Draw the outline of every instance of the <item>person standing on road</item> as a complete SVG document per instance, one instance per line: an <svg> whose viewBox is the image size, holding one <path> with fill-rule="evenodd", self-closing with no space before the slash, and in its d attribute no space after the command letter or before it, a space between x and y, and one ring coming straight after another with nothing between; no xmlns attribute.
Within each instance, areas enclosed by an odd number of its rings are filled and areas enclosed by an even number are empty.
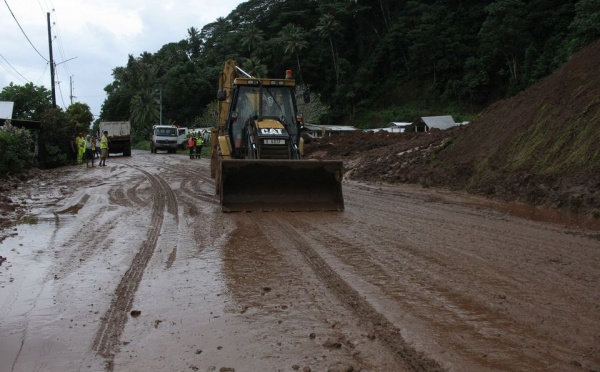
<svg viewBox="0 0 600 372"><path fill-rule="evenodd" d="M96 141L96 137L92 136L90 136L91 138L92 155L92 159L95 159L96 155L96 147L97 143Z"/></svg>
<svg viewBox="0 0 600 372"><path fill-rule="evenodd" d="M101 154L100 140L98 137L94 136L94 142L95 152L94 154L96 158L99 158Z"/></svg>
<svg viewBox="0 0 600 372"><path fill-rule="evenodd" d="M188 142L188 146L189 150L190 159L193 159L196 145L196 140L192 133L190 134Z"/></svg>
<svg viewBox="0 0 600 372"><path fill-rule="evenodd" d="M89 163L91 160L91 167L94 167L94 156L95 146L93 140L89 134L86 136L85 145L85 151L86 167L90 167Z"/></svg>
<svg viewBox="0 0 600 372"><path fill-rule="evenodd" d="M82 164L84 155L85 153L86 145L86 141L81 131L76 139L77 147L77 162L78 164Z"/></svg>
<svg viewBox="0 0 600 372"><path fill-rule="evenodd" d="M202 135L199 135L197 139L195 144L196 146L196 158L199 159L201 158L201 153L204 141Z"/></svg>
<svg viewBox="0 0 600 372"><path fill-rule="evenodd" d="M106 166L105 162L107 157L108 157L108 141L107 134L108 136L108 131L104 131L101 137L100 144L100 152L101 150L99 166Z"/></svg>

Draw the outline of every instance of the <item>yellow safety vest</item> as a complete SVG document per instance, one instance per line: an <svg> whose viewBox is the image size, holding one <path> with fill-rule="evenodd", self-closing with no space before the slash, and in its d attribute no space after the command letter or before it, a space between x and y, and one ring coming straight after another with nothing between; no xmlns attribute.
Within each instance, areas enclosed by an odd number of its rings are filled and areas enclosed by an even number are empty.
<svg viewBox="0 0 600 372"><path fill-rule="evenodd" d="M103 135L101 138L100 144L100 148L103 149L107 149L108 147L108 141L107 137Z"/></svg>

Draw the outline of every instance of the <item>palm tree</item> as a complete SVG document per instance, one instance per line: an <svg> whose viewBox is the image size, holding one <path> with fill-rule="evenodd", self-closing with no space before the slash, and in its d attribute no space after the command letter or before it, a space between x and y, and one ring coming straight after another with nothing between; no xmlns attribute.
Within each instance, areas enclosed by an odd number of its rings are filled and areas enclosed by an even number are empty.
<svg viewBox="0 0 600 372"><path fill-rule="evenodd" d="M187 41L188 45L188 52L191 59L195 59L200 56L201 42L201 36L199 30L193 27L189 27L187 31L188 33L188 37Z"/></svg>
<svg viewBox="0 0 600 372"><path fill-rule="evenodd" d="M251 24L244 30L242 35L241 42L242 46L247 48L247 50L251 52L255 50L260 48L264 43L264 32L255 25Z"/></svg>
<svg viewBox="0 0 600 372"><path fill-rule="evenodd" d="M299 57L299 53L304 49L308 47L307 37L307 33L300 27L290 23L283 27L279 34L282 41L283 41L285 54L295 55L298 67L299 74L301 78L301 69Z"/></svg>
<svg viewBox="0 0 600 372"><path fill-rule="evenodd" d="M243 67L244 71L245 71L252 76L261 78L266 77L268 73L267 66L261 63L259 59L255 57L251 57L244 60Z"/></svg>
<svg viewBox="0 0 600 372"><path fill-rule="evenodd" d="M329 40L336 79L336 84L339 84L340 66L339 68L338 58L335 46L333 40L334 36L339 35L340 31L340 24L335 18L335 17L329 14L325 14L321 16L315 29L321 38Z"/></svg>
<svg viewBox="0 0 600 372"><path fill-rule="evenodd" d="M159 113L158 104L154 92L150 89L145 89L133 96L130 103L130 120L133 128L137 135L137 139L145 138L146 134L150 132L153 124L158 122L159 118Z"/></svg>

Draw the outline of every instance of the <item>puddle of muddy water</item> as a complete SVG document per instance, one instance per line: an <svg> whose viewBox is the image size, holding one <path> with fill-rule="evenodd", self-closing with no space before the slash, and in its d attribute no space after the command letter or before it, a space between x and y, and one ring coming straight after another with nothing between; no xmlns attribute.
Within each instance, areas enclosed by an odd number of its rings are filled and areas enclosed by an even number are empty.
<svg viewBox="0 0 600 372"><path fill-rule="evenodd" d="M49 308L53 305L54 280L48 276L48 268L52 265L54 253L49 244L61 220L54 214L27 215L20 220L18 224L10 228L12 233L0 243L0 254L5 260L0 266L0 349L2 353L0 360L0 371L8 371L12 369L12 364L21 352L22 344L34 333L44 333L44 325L50 321L51 312L43 310Z"/></svg>

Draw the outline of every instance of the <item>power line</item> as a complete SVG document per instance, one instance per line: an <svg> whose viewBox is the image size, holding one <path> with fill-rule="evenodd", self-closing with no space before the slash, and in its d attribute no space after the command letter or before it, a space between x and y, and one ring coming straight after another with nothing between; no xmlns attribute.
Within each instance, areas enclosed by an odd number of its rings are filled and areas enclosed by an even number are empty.
<svg viewBox="0 0 600 372"><path fill-rule="evenodd" d="M15 21L25 37L29 43L42 59L44 59L47 63L48 61L37 49L33 44L21 26L14 14L12 10L7 2L7 0L4 0L4 1L12 16Z"/></svg>
<svg viewBox="0 0 600 372"><path fill-rule="evenodd" d="M67 105L66 107L64 99L62 92L61 85L61 81L59 80L57 80L58 89L60 94L60 96L62 103L63 108L65 108L66 110Z"/></svg>
<svg viewBox="0 0 600 372"><path fill-rule="evenodd" d="M50 26L52 31L54 29L54 36L51 41L54 44L58 46L58 51L62 59L62 61L58 63L54 63L55 71L55 75L58 75L58 71L57 66L63 64L63 69L68 77L72 75L67 62L78 57L66 58L66 54L64 48L58 20L58 14L54 8L54 5L51 0L49 0L50 7L45 0L44 3L45 7L51 9L51 11L46 13L51 15L53 19ZM65 107L64 98L62 94L62 90L59 81L57 81L58 86L61 97L62 102ZM43 11L43 7L39 0L38 3ZM72 95L72 90L69 94Z"/></svg>
<svg viewBox="0 0 600 372"><path fill-rule="evenodd" d="M43 80L47 71L49 67L49 63L46 63L44 69L42 73L37 81L37 85L43 84Z"/></svg>
<svg viewBox="0 0 600 372"><path fill-rule="evenodd" d="M68 64L65 62L74 58L67 59L62 38L58 17L58 12L56 11L52 0L43 0L44 4L43 4L38 0L38 4L44 13L50 12L53 19L51 26L52 30L55 31L53 41L55 41L58 48L58 51L63 61L58 64L64 63L63 69L68 76L73 75ZM50 9L49 11L43 9Z"/></svg>
<svg viewBox="0 0 600 372"><path fill-rule="evenodd" d="M0 58L5 61L6 64L12 68L12 70L9 70L0 60L0 64L12 75L16 77L18 77L19 76L26 82L32 82L25 77L17 70L13 67L7 59L1 54L0 53ZM15 74L15 73L19 75L17 76ZM13 71L14 69L14 73Z"/></svg>
<svg viewBox="0 0 600 372"><path fill-rule="evenodd" d="M52 24L53 28L56 27L56 38L60 55L62 57L63 63L67 60L66 54L64 49L64 45L62 41L62 37L59 25L57 12L53 10L52 14L55 18L55 20ZM72 75L72 74L69 67L66 63L63 67L63 68L68 76Z"/></svg>

